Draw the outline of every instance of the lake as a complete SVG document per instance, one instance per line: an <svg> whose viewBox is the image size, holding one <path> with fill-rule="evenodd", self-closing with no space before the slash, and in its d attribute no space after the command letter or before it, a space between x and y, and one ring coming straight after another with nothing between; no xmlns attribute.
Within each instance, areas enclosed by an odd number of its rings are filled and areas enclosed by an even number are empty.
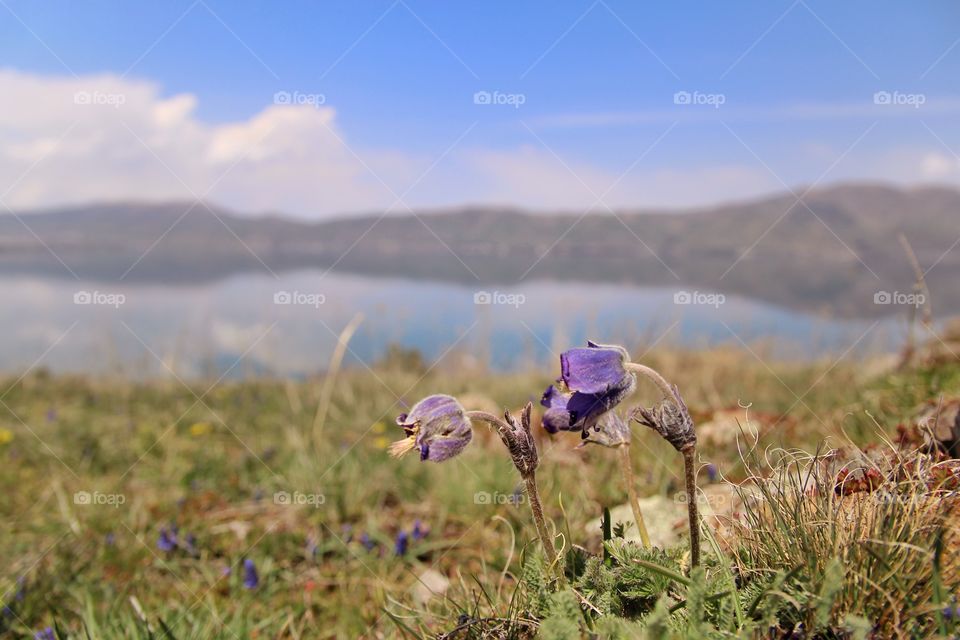
<svg viewBox="0 0 960 640"><path fill-rule="evenodd" d="M17 373L36 365L58 372L120 374L142 379L167 374L172 370L185 379L206 375L236 377L253 374L301 376L324 370L337 343L337 335L358 311L365 316L350 344L346 362L355 365L375 363L392 343L419 350L429 362L448 353L469 353L499 371L554 364L560 350L592 340L629 343L636 353L652 346L704 347L728 343L742 349L769 340L765 354L798 358L872 354L895 350L906 334L904 318L891 318L880 322L837 320L800 313L737 297L686 290L540 281L507 288L479 288L401 279L359 276L310 270L279 275L244 274L196 286L141 284L117 285L33 276L2 276L0 283L4 304L0 310L0 353L5 371Z"/></svg>

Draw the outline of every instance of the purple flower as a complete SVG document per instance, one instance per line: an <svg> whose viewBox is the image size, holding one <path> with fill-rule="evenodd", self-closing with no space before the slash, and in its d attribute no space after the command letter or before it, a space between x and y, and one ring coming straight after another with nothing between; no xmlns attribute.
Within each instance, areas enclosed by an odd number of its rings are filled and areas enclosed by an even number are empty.
<svg viewBox="0 0 960 640"><path fill-rule="evenodd" d="M447 395L431 395L414 405L409 413L401 414L397 419L397 424L404 428L407 437L391 445L390 452L394 457L399 457L415 449L419 451L421 461L441 462L450 459L460 453L472 439L472 425L463 408L455 398Z"/></svg>
<svg viewBox="0 0 960 640"><path fill-rule="evenodd" d="M375 548L376 544L370 537L367 532L362 532L359 541L366 551L371 551Z"/></svg>
<svg viewBox="0 0 960 640"><path fill-rule="evenodd" d="M409 546L409 534L405 531L400 531L397 535L395 542L395 555L402 556L406 554Z"/></svg>
<svg viewBox="0 0 960 640"><path fill-rule="evenodd" d="M243 567L244 571L243 576L243 585L246 589L251 590L256 589L259 584L259 576L254 561L248 558L243 561Z"/></svg>
<svg viewBox="0 0 960 640"><path fill-rule="evenodd" d="M624 368L630 356L622 347L601 345L588 341L588 347L568 350L561 355L561 379L567 390L563 391L552 385L546 389L540 403L547 408L542 421L544 428L551 433L580 430L587 438L587 431L591 428L598 430L597 424L601 417L615 407L635 389L636 377Z"/></svg>
<svg viewBox="0 0 960 640"><path fill-rule="evenodd" d="M412 532L412 537L415 541L423 539L427 536L428 530L424 529L422 523L419 519L416 519L413 525Z"/></svg>
<svg viewBox="0 0 960 640"><path fill-rule="evenodd" d="M706 468L708 477L711 482L717 482L719 475L718 469L715 464L709 463Z"/></svg>
<svg viewBox="0 0 960 640"><path fill-rule="evenodd" d="M175 550L177 546L176 530L169 530L165 527L161 527L157 543L159 549L164 552L171 552Z"/></svg>
<svg viewBox="0 0 960 640"><path fill-rule="evenodd" d="M47 627L37 632L33 635L35 640L56 640L56 635L54 631L51 627Z"/></svg>

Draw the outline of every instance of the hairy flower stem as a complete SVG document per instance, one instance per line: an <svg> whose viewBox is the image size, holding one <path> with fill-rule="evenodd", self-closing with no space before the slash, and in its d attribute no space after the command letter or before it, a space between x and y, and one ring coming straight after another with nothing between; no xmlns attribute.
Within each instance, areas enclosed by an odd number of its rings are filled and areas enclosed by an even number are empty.
<svg viewBox="0 0 960 640"><path fill-rule="evenodd" d="M695 455L695 445L691 445L682 450L685 470L685 483L688 511L691 551L691 568L699 566L700 560L700 532L697 499Z"/></svg>
<svg viewBox="0 0 960 640"><path fill-rule="evenodd" d="M639 533L643 545L648 548L652 546L639 505L639 501L635 486L631 460L629 450L629 444L618 447L623 479L627 489L630 504Z"/></svg>
<svg viewBox="0 0 960 640"><path fill-rule="evenodd" d="M535 469L538 464L536 449L529 427L529 419L530 409L529 404L524 412L523 421L524 430L519 432L501 418L484 411L468 411L466 414L468 418L485 422L496 429L511 455L514 464L524 481L528 500L538 534L545 553L551 565L557 563L558 559L554 544L547 528L536 482ZM526 439L519 441L517 436L525 433ZM516 425L515 420L508 414L506 416ZM526 445L519 449L514 447Z"/></svg>
<svg viewBox="0 0 960 640"><path fill-rule="evenodd" d="M528 500L535 524L537 530L546 555L551 565L557 561L557 554L553 542L547 529L535 477L535 472L531 472L523 477L526 487Z"/></svg>
<svg viewBox="0 0 960 640"><path fill-rule="evenodd" d="M671 387L663 377L658 372L651 368L637 363L629 362L625 364L625 369L631 372L640 374L644 376L654 383L660 390L664 397L669 398L673 398L673 391Z"/></svg>

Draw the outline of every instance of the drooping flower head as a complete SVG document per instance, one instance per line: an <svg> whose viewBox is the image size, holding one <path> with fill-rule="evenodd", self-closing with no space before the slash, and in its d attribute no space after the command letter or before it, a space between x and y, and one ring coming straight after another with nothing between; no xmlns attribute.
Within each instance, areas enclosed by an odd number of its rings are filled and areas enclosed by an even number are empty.
<svg viewBox="0 0 960 640"><path fill-rule="evenodd" d="M541 404L547 408L543 418L543 426L550 433L561 431L582 431L585 439L589 429L599 430L597 425L601 417L615 407L635 389L636 377L624 367L629 360L629 354L622 347L588 342L588 347L572 349L561 354L561 377L559 381L563 383L565 391L551 384L543 394Z"/></svg>
<svg viewBox="0 0 960 640"><path fill-rule="evenodd" d="M389 449L392 456L400 457L415 449L419 451L421 461L441 462L450 459L460 453L472 439L472 425L463 408L456 399L449 395L430 395L413 406L409 413L398 415L397 422L405 431L407 437L392 444Z"/></svg>

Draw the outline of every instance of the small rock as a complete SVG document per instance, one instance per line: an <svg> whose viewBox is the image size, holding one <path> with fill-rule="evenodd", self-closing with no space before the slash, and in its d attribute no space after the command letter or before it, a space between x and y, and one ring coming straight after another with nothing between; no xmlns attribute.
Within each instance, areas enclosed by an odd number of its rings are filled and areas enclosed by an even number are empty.
<svg viewBox="0 0 960 640"><path fill-rule="evenodd" d="M414 599L418 604L422 605L426 603L434 597L440 596L444 595L450 586L450 582L448 578L434 569L429 568L418 575L418 579L412 589L412 595Z"/></svg>

